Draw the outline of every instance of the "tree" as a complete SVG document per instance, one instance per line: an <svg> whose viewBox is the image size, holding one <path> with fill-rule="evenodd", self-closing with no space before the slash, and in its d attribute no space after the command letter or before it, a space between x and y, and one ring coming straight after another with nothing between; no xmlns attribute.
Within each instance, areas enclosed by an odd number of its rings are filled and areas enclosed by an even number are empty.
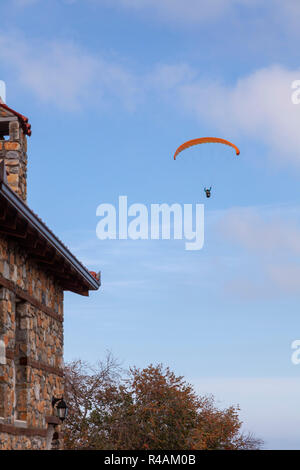
<svg viewBox="0 0 300 470"><path fill-rule="evenodd" d="M224 410L217 409L213 396L198 397L192 386L181 377L177 377L168 367L150 365L142 370L135 367L129 369L126 378L121 378L120 365L109 355L104 363L99 363L96 369L80 361L75 361L66 367L66 398L71 409L65 426L65 447L71 449L81 449L85 448L113 450L158 450L255 449L260 448L262 441L251 436L241 433L242 424L238 417L239 408L232 406Z"/></svg>
<svg viewBox="0 0 300 470"><path fill-rule="evenodd" d="M93 412L98 411L103 402L103 397L108 394L109 389L115 387L119 381L121 370L120 365L110 353L108 353L104 362L100 360L94 367L86 362L79 359L66 364L65 369L65 398L68 404L68 416L64 425L64 432L65 448L70 449L80 449L90 447L93 439L93 428L90 417Z"/></svg>

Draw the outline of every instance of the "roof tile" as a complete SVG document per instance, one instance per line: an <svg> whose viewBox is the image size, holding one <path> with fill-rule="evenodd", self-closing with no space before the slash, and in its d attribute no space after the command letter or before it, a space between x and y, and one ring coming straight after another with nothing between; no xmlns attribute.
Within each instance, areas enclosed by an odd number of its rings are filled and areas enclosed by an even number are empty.
<svg viewBox="0 0 300 470"><path fill-rule="evenodd" d="M31 136L32 132L31 130L31 126L29 123L29 119L25 116L19 113L6 105L5 103L1 102L0 103L0 107L14 114L19 120L21 124L23 130L26 135Z"/></svg>

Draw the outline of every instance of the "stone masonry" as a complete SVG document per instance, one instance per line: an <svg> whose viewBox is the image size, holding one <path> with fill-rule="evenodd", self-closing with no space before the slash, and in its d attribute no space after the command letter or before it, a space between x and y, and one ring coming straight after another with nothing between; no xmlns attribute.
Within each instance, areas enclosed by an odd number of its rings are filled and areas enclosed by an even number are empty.
<svg viewBox="0 0 300 470"><path fill-rule="evenodd" d="M63 292L57 283L34 264L26 259L26 254L13 243L0 237L0 272L5 279L11 281L12 287L0 287L0 337L5 346L5 358L2 358L0 368L0 449L45 449L47 442L47 432L49 428L54 430L54 426L48 427L53 412L51 401L53 396L63 396ZM14 286L33 297L31 302L19 297ZM6 282L0 279L0 286ZM55 423L56 428L60 427Z"/></svg>
<svg viewBox="0 0 300 470"><path fill-rule="evenodd" d="M0 134L0 162L4 159L6 166L8 175L7 178L11 188L20 196L22 200L26 202L27 194L27 138L21 126L20 126L18 118L8 111L0 108L0 116L1 122L7 123L7 129L5 133L8 134L9 140L5 140L3 135Z"/></svg>
<svg viewBox="0 0 300 470"><path fill-rule="evenodd" d="M45 449L54 445L51 438L55 431L59 429L58 420L51 418L53 411L51 403L52 396L63 396L63 292L55 280L36 265L28 260L25 252L7 237L0 237L0 339L4 348L4 357L0 357L0 449ZM17 117L5 110L0 110L1 119L7 119L9 140L0 135L0 161L4 159L9 186L26 203L27 191L27 140ZM32 301L20 298L15 291L15 286L32 296ZM11 282L11 288L4 285L3 279ZM54 314L47 313L46 308ZM55 437L60 435L55 432Z"/></svg>
<svg viewBox="0 0 300 470"><path fill-rule="evenodd" d="M4 161L5 180L0 180L0 450L35 449L62 449L62 427L52 408L52 399L62 397L64 392L63 357L63 305L64 289L87 295L89 290L97 290L101 281L85 269L53 234L45 231L49 230L35 214L31 212L32 227L23 214L31 210L26 206L27 188L26 178L27 170L27 149L26 134L31 135L30 126L26 118L0 103L0 162Z"/></svg>

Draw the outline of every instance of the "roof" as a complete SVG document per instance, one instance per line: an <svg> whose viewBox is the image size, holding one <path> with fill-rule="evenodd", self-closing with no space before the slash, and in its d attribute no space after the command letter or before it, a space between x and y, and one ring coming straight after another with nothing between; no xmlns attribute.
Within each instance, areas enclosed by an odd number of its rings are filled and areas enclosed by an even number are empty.
<svg viewBox="0 0 300 470"><path fill-rule="evenodd" d="M82 295L88 295L89 290L96 290L101 286L100 275L89 271L52 232L46 225L15 193L9 186L6 179L6 170L3 160L0 164L0 234L9 235L9 237L16 240L20 246L25 248L29 258L36 262L57 279L64 291L65 289Z"/></svg>
<svg viewBox="0 0 300 470"><path fill-rule="evenodd" d="M25 134L29 136L31 136L32 132L31 130L31 126L29 123L29 119L25 116L21 114L9 107L4 103L0 101L0 107L16 116L19 120L22 128Z"/></svg>

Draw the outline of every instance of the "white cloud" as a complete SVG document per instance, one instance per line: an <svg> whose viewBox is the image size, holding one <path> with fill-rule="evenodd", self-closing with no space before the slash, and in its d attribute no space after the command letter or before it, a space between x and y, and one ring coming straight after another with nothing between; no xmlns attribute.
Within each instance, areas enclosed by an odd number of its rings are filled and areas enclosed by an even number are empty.
<svg viewBox="0 0 300 470"><path fill-rule="evenodd" d="M63 108L72 109L79 108L86 101L91 102L101 100L106 102L106 98L119 100L124 106L131 110L135 107L138 97L138 90L136 86L134 76L120 64L109 62L98 56L89 53L72 43L53 41L45 42L29 41L12 34L2 33L0 37L0 58L16 75L21 84L26 87L43 102L47 102ZM17 49L14 44L18 44Z"/></svg>
<svg viewBox="0 0 300 470"><path fill-rule="evenodd" d="M208 0L116 0L80 0L87 4L98 4L102 6L127 9L134 12L143 13L149 18L156 18L167 23L174 23L176 26L197 24L205 22L214 22L217 20L222 20L227 23L231 22L237 24L244 20L248 22L247 10L250 10L252 21L261 20L263 14L268 18L268 27L273 28L283 28L290 31L292 24L298 27L300 16L300 5L298 0ZM67 3L72 4L79 0L63 0Z"/></svg>
<svg viewBox="0 0 300 470"><path fill-rule="evenodd" d="M294 209L290 211L282 209L281 216L278 211L273 212L272 208L237 208L225 212L217 224L218 233L232 244L234 250L243 250L240 256L240 263L232 277L226 281L225 288L228 293L238 295L245 299L271 298L282 295L299 295L300 289L300 229L298 221L294 217Z"/></svg>
<svg viewBox="0 0 300 470"><path fill-rule="evenodd" d="M285 162L300 165L300 135L299 131L300 113L300 106L292 103L292 91L291 86L292 82L300 77L300 70L289 70L279 66L272 66L257 71L240 79L232 86L228 86L217 83L209 83L202 81L195 81L180 86L177 90L183 104L200 119L212 122L220 132L232 136L243 135L267 144L281 162Z"/></svg>
<svg viewBox="0 0 300 470"><path fill-rule="evenodd" d="M147 94L154 93L162 99L168 99L200 120L211 124L216 131L233 139L245 136L256 142L260 141L268 147L273 160L281 164L300 166L300 135L299 131L300 113L300 105L292 104L292 82L300 78L300 69L292 70L276 65L261 69L239 79L233 85L211 82L199 76L197 70L187 64L160 64L153 67L152 72L144 75L139 75L129 70L120 63L112 62L90 53L73 43L49 42L38 43L8 34L1 33L0 38L0 58L4 64L14 71L18 80L42 101L64 108L76 109L86 102L103 102L107 104L116 100L129 110L134 110ZM17 41L19 48L14 47Z"/></svg>
<svg viewBox="0 0 300 470"><path fill-rule="evenodd" d="M219 17L236 5L249 4L249 0L210 0L209 2L205 1L193 0L186 1L180 0L117 0L117 3L125 7L136 10L141 10L145 9L150 10L164 19L169 19L179 21L197 22L217 17Z"/></svg>
<svg viewBox="0 0 300 470"><path fill-rule="evenodd" d="M292 256L300 256L300 228L290 215L286 216L282 207L282 214L274 213L272 207L268 208L263 209L253 208L236 208L228 210L219 223L219 228L223 234L232 242L237 243L248 250L259 255L269 256L273 257L275 252L279 257L281 253Z"/></svg>
<svg viewBox="0 0 300 470"><path fill-rule="evenodd" d="M270 279L275 285L281 291L292 294L300 294L300 265L298 259L298 264L288 264L272 265L267 267L267 272Z"/></svg>
<svg viewBox="0 0 300 470"><path fill-rule="evenodd" d="M155 90L160 93L164 93L167 91L171 91L178 90L178 87L184 86L185 84L190 83L197 79L197 71L187 64L183 63L178 64L159 64L154 67L150 74L145 77L145 83L147 88Z"/></svg>
<svg viewBox="0 0 300 470"><path fill-rule="evenodd" d="M300 12L300 4L298 0L275 0L275 4L273 4L273 11L280 23L279 24L283 23L291 29L291 28L299 30Z"/></svg>
<svg viewBox="0 0 300 470"><path fill-rule="evenodd" d="M278 65L275 65L261 69L239 79L231 85L226 85L219 82L209 80L207 77L199 77L195 69L186 64L179 64L175 65L161 65L156 67L146 80L150 87L164 98L177 105L193 115L200 121L210 125L222 135L235 139L246 137L255 143L260 142L267 146L270 156L276 164L300 167L300 135L299 131L300 113L300 105L292 103L292 96L295 92L299 95L299 91L292 88L292 83L296 80L300 80L300 69L291 70Z"/></svg>
<svg viewBox="0 0 300 470"><path fill-rule="evenodd" d="M185 24L190 25L208 21L213 22L222 18L227 23L231 21L238 22L248 19L246 12L249 8L253 19L261 19L263 12L268 18L268 27L284 28L289 31L293 30L297 31L300 18L300 5L298 0L208 0L111 0L57 0L71 6L76 3L84 3L86 6L95 4L106 7L127 9L136 12L145 13L149 17L156 18L167 23L174 23L177 25L181 25ZM27 7L38 3L42 4L42 0L11 0L17 7Z"/></svg>

